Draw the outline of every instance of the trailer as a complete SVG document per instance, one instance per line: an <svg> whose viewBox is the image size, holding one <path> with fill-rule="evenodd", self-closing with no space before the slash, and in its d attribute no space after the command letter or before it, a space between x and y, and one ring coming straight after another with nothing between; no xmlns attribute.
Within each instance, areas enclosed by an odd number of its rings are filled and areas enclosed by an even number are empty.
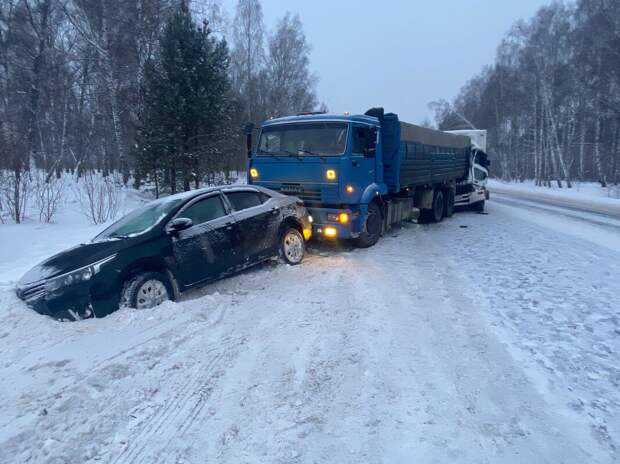
<svg viewBox="0 0 620 464"><path fill-rule="evenodd" d="M338 238L353 239L361 247L373 246L389 227L405 220L417 220L421 222L438 222L453 215L457 204L474 204L483 190L474 186L474 166L476 158L483 151L474 147L469 136L436 131L400 121L397 115L392 113L385 114L383 108L374 108L362 115L304 114L265 121L260 128L256 145L248 136L249 167L248 182L298 197L305 202L314 220L313 229L315 235L330 239Z"/></svg>

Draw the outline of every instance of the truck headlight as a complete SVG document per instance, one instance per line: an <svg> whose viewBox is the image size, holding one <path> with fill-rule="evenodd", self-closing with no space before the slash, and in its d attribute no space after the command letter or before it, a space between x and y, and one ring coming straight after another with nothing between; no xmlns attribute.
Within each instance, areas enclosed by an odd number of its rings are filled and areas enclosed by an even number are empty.
<svg viewBox="0 0 620 464"><path fill-rule="evenodd" d="M257 169L255 168L251 168L250 171L250 177L254 179L258 177L259 174Z"/></svg>
<svg viewBox="0 0 620 464"><path fill-rule="evenodd" d="M326 176L327 180L336 180L337 178L336 171L333 169L328 169L326 172Z"/></svg>
<svg viewBox="0 0 620 464"><path fill-rule="evenodd" d="M348 213L344 212L340 213L329 213L327 216L328 221L334 222L338 222L342 224L346 224L348 223L350 218Z"/></svg>

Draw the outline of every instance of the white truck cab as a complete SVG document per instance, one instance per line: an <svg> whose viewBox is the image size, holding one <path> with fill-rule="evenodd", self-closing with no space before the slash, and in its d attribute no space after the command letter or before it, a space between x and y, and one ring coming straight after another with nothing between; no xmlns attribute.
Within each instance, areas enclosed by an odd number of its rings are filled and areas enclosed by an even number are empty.
<svg viewBox="0 0 620 464"><path fill-rule="evenodd" d="M457 190L455 200L455 206L468 207L475 211L484 212L485 201L489 199L489 193L487 186L489 173L488 168L489 164L488 157L486 153L487 139L487 130L457 130L445 132L470 137L472 144L472 156L468 178L457 184Z"/></svg>

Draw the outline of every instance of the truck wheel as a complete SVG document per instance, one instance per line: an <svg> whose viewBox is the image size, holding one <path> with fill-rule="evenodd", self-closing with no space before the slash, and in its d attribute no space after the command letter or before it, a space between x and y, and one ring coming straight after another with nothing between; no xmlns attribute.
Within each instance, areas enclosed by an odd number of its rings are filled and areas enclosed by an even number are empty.
<svg viewBox="0 0 620 464"><path fill-rule="evenodd" d="M432 217L432 221L437 223L442 221L444 214L444 195L441 190L437 189L435 192L433 200Z"/></svg>
<svg viewBox="0 0 620 464"><path fill-rule="evenodd" d="M455 194L454 189L449 189L446 195L446 199L444 207L444 217L448 218L453 216L455 209Z"/></svg>
<svg viewBox="0 0 620 464"><path fill-rule="evenodd" d="M477 212L484 212L485 206L485 201L483 200L478 202L471 204L470 206L471 210Z"/></svg>
<svg viewBox="0 0 620 464"><path fill-rule="evenodd" d="M367 248L371 247L377 243L381 235L382 223L382 214L378 204L374 202L369 204L364 232L355 240L356 245L361 248Z"/></svg>

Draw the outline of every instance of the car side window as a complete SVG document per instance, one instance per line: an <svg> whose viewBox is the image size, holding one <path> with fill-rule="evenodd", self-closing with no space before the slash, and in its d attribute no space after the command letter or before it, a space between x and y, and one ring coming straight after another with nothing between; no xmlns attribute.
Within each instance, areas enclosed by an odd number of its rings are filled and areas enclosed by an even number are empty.
<svg viewBox="0 0 620 464"><path fill-rule="evenodd" d="M235 211L239 211L260 205L264 202L258 192L244 191L239 191L235 192L226 193L226 195L229 200Z"/></svg>
<svg viewBox="0 0 620 464"><path fill-rule="evenodd" d="M225 216L226 212L220 195L215 195L196 202L180 213L179 217L184 217L192 220L193 224L200 224Z"/></svg>

